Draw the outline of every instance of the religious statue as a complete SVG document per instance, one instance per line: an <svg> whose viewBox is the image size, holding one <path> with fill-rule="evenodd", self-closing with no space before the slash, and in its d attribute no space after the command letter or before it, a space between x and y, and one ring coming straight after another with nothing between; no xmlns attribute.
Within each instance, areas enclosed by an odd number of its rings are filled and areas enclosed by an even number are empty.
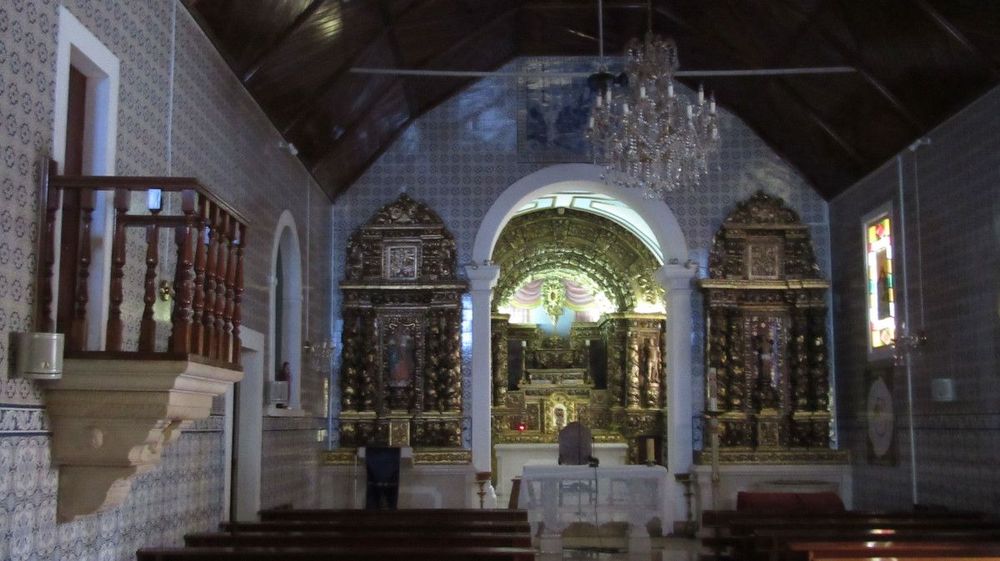
<svg viewBox="0 0 1000 561"><path fill-rule="evenodd" d="M762 323L761 330L754 335L752 341L757 371L757 395L759 399L761 408L772 408L777 406L779 401L778 394L779 375L776 368L774 352L775 348L775 341L766 330L768 326Z"/></svg>
<svg viewBox="0 0 1000 561"><path fill-rule="evenodd" d="M646 407L655 408L660 407L661 366L659 346L655 339L648 339L646 343L645 355L646 359L645 363L646 383Z"/></svg>

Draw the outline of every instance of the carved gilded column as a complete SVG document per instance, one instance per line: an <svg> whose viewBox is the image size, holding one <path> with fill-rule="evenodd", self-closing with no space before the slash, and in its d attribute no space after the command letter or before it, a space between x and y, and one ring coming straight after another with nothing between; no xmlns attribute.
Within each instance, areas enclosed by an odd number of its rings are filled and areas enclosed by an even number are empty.
<svg viewBox="0 0 1000 561"><path fill-rule="evenodd" d="M492 372L492 400L494 407L503 406L508 388L508 336L509 316L505 314L495 314L492 318L491 336Z"/></svg>
<svg viewBox="0 0 1000 561"><path fill-rule="evenodd" d="M360 355L358 351L360 333L359 328L360 319L357 313L351 309L344 312L344 328L342 338L343 349L342 354L341 379L342 411L353 411L358 409L360 403L359 394L359 383Z"/></svg>
<svg viewBox="0 0 1000 561"><path fill-rule="evenodd" d="M641 404L641 379L640 372L641 366L640 361L639 344L638 335L633 332L629 332L627 340L626 359L625 371L626 373L625 386L626 408L638 408Z"/></svg>
<svg viewBox="0 0 1000 561"><path fill-rule="evenodd" d="M462 403L461 347L461 327L459 310L450 310L445 313L446 317L448 343L446 355L447 361L446 395L442 397L442 410L460 412Z"/></svg>
<svg viewBox="0 0 1000 561"><path fill-rule="evenodd" d="M359 376L359 382L357 386L362 411L373 411L376 405L375 398L380 386L378 347L378 331L376 315L370 311L365 311L362 316L362 341L368 342L363 348Z"/></svg>

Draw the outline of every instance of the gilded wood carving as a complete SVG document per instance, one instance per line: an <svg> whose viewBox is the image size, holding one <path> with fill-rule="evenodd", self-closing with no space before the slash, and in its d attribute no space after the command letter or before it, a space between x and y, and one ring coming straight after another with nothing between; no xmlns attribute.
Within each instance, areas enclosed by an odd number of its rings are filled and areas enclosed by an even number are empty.
<svg viewBox="0 0 1000 561"><path fill-rule="evenodd" d="M342 410L340 421L342 446L382 444L461 448L462 417L460 318L461 297L466 285L456 279L455 241L438 216L430 209L405 195L378 211L372 219L352 235L348 243L345 279L340 283L343 294L343 350L341 370Z"/></svg>
<svg viewBox="0 0 1000 561"><path fill-rule="evenodd" d="M831 414L826 333L826 295L829 285L821 276L806 227L781 199L759 192L733 210L715 236L709 260L709 278L700 282L706 300L706 408L719 411L719 432L722 461L744 462L794 461L797 456L837 461L842 456L828 449Z"/></svg>

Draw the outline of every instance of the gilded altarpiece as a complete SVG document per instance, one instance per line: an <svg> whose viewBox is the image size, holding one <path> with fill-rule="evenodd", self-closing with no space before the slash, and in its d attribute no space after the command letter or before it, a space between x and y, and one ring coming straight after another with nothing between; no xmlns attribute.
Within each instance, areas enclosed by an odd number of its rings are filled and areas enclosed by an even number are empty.
<svg viewBox="0 0 1000 561"><path fill-rule="evenodd" d="M414 446L417 460L428 454L442 461L467 456L461 448L462 412L461 363L461 296L467 286L456 278L455 241L435 212L404 195L378 212L373 219L354 233L349 240L345 279L339 285L343 293L343 350L341 372L342 401L340 419L341 445L348 448L369 445Z"/></svg>
<svg viewBox="0 0 1000 561"><path fill-rule="evenodd" d="M595 442L627 442L630 462L662 461L664 392L662 345L664 318L662 314L623 314L609 314L598 323L575 323L568 337L547 334L534 325L509 324L507 314L493 315L493 429L495 442L556 442L559 430L569 422L579 421L592 430ZM655 442L655 457L648 457L648 440Z"/></svg>
<svg viewBox="0 0 1000 561"><path fill-rule="evenodd" d="M784 463L843 462L844 454L830 449L830 425L831 421L826 299L829 283L821 277L807 228L781 199L759 192L731 213L715 236L709 262L709 278L700 281L706 308L706 409L718 419L719 459L731 463ZM707 463L708 449L698 459Z"/></svg>

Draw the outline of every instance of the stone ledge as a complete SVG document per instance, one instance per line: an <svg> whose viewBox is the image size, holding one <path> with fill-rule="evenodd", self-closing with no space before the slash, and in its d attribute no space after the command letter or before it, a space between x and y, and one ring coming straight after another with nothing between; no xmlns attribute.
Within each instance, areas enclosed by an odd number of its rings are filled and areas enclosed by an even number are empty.
<svg viewBox="0 0 1000 561"><path fill-rule="evenodd" d="M59 468L57 519L62 522L119 505L128 495L134 476L150 471L159 463L164 448L179 437L181 430L193 420L209 417L213 398L244 377L241 371L188 360L89 359L72 358L65 361L62 379L45 384L46 411L52 436L52 463Z"/></svg>

